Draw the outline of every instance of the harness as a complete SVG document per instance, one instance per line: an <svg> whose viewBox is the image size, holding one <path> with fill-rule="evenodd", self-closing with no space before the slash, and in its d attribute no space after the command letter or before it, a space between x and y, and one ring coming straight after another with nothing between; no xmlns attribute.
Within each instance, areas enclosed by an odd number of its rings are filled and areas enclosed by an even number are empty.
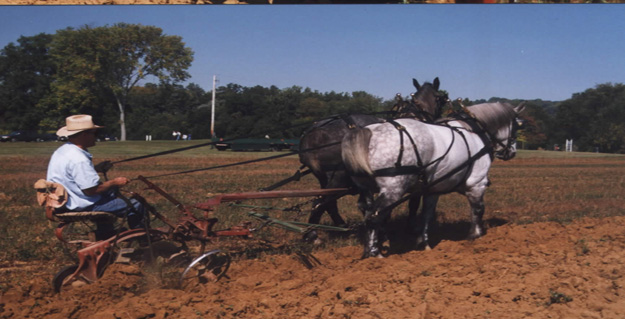
<svg viewBox="0 0 625 319"><path fill-rule="evenodd" d="M403 100L403 99L399 93L395 96L396 103L391 109L390 113L395 114L397 118L415 118L427 123L434 123L441 115L443 107L451 103L446 94L441 94L437 92L435 96L435 114L431 114L425 110L422 102L416 98L414 94L412 94L412 98L408 101Z"/></svg>
<svg viewBox="0 0 625 319"><path fill-rule="evenodd" d="M397 159L393 167L381 169L374 171L374 177L387 177L401 175L418 175L418 181L417 187L423 190L428 189L468 167L464 176L454 188L458 187L461 183L465 182L469 175L475 162L480 158L488 154L493 161L494 155L493 143L487 132L477 120L469 112L456 112L449 117L433 124L443 126L449 128L452 134L452 140L444 154L424 166L423 162L413 138L402 125L393 120L386 120L396 128L399 133L400 143L400 148ZM449 153L455 143L456 133L461 136L467 150L469 157L466 162L456 167L446 174L438 179L428 183L425 174L425 169L443 160ZM417 161L416 165L411 165L405 166L401 164L404 153L404 141L406 136L409 139L416 157ZM472 155L470 149L468 141L463 130L477 134L485 145L480 151ZM456 127L448 124L452 121L460 121L466 124L469 128L461 127Z"/></svg>

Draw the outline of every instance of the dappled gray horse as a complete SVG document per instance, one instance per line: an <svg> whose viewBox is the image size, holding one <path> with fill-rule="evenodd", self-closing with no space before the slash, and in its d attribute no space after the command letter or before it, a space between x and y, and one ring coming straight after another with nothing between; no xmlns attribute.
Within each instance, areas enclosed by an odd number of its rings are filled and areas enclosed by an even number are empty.
<svg viewBox="0 0 625 319"><path fill-rule="evenodd" d="M422 219L419 225L417 242L429 247L427 231L429 222L434 215L437 201L440 194L455 192L465 195L470 203L472 216L469 237L476 238L483 235L482 218L484 211L483 197L489 182L487 175L494 156L504 160L512 159L516 153L516 143L517 117L524 108L523 104L515 107L507 103L487 103L467 107L465 112L444 120L439 124L430 124L411 119L402 119L367 126L349 131L342 141L342 157L347 171L360 190L359 206L365 213L366 237L363 257L381 256L378 234L386 222L392 209L405 200L424 196ZM374 201L373 193L380 193Z"/></svg>
<svg viewBox="0 0 625 319"><path fill-rule="evenodd" d="M316 123L304 133L300 141L300 161L304 166L309 168L318 180L322 189L329 188L348 188L353 186L351 179L346 175L341 155L341 141L348 131L357 127L363 127L370 124L385 122L382 118L373 115L353 114L325 119ZM413 84L417 90L413 95L410 102L403 103L394 110L403 117L416 117L422 119L433 119L440 116L443 104L447 102L447 97L438 93L440 82L436 77L432 83L425 82L422 86L417 80L413 78ZM345 222L338 212L337 197L324 196L318 199L313 203L313 208L308 223L319 224L323 212L327 211L335 225L345 225ZM313 230L311 237L316 235Z"/></svg>

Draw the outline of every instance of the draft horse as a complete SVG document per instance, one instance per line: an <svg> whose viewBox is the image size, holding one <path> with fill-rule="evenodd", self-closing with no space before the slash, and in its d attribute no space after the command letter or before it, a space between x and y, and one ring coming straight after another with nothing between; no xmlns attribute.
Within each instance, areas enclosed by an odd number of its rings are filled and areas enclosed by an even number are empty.
<svg viewBox="0 0 625 319"><path fill-rule="evenodd" d="M359 189L360 195L358 203L360 209L364 211L366 232L363 257L381 257L379 233L383 228L393 208L409 199L409 210L417 209L420 196L424 196L422 218L417 228L417 243L429 249L428 236L428 225L434 214L439 195L452 192L457 192L466 196L470 204L472 216L469 238L477 238L484 234L482 219L484 212L484 194L489 184L488 173L494 157L506 160L512 159L516 153L516 132L519 127L517 117L524 109L523 104L515 107L508 103L487 103L467 107L455 116L441 120L438 124L431 124L412 119L404 119L373 124L347 132L342 142L342 158L347 172ZM374 200L374 193L379 194Z"/></svg>
<svg viewBox="0 0 625 319"><path fill-rule="evenodd" d="M382 123L386 120L374 115L353 114L351 115L337 116L322 120L316 123L304 133L300 140L300 149L299 158L303 168L308 167L319 182L321 188L353 188L354 184L346 173L341 154L341 142L346 134L352 129L376 123ZM395 116L414 117L422 120L431 119L440 116L442 107L447 101L447 97L439 94L440 81L436 77L432 83L425 82L422 86L417 80L413 78L413 84L417 90L412 96L411 101L396 104L394 112ZM337 201L339 197L331 197L326 196L316 199L313 203L313 208L308 222L318 224L323 213L327 211L335 225L343 227L346 223L338 212ZM312 240L317 237L313 230L306 238Z"/></svg>

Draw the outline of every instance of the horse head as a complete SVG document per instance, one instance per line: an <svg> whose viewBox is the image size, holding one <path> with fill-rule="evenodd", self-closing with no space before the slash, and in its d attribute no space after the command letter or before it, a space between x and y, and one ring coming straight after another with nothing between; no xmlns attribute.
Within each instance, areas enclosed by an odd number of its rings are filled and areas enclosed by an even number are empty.
<svg viewBox="0 0 625 319"><path fill-rule="evenodd" d="M484 129L487 133L492 143L494 155L498 158L506 161L515 157L516 153L516 146L517 132L521 127L521 122L518 118L519 114L524 111L525 107L524 103L514 106L508 103L486 103L467 107L467 109Z"/></svg>
<svg viewBox="0 0 625 319"><path fill-rule="evenodd" d="M411 95L411 103L413 116L427 122L431 122L436 119L440 118L444 104L447 102L447 95L439 92L440 82L437 76L432 83L426 82L422 85L415 79L413 77L413 84L417 91Z"/></svg>
<svg viewBox="0 0 625 319"><path fill-rule="evenodd" d="M395 103L391 111L395 113L395 118L414 118L426 122L432 122L436 119L440 118L442 112L442 108L447 101L448 100L446 94L442 94L438 91L440 84L438 77L434 79L433 83L425 82L422 86L417 80L413 78L413 84L417 91L411 95L411 100L404 100L399 92L395 98Z"/></svg>

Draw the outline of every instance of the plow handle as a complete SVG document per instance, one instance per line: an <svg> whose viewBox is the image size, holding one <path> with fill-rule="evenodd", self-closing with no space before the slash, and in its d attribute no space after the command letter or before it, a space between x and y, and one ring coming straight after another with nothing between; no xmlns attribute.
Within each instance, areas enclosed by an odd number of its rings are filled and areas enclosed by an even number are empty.
<svg viewBox="0 0 625 319"><path fill-rule="evenodd" d="M178 208L181 212L186 214L188 212L187 211L183 204L160 188L151 182L141 175L140 174L137 178L137 179L143 182L147 185L149 189L151 189L155 191L164 197Z"/></svg>

